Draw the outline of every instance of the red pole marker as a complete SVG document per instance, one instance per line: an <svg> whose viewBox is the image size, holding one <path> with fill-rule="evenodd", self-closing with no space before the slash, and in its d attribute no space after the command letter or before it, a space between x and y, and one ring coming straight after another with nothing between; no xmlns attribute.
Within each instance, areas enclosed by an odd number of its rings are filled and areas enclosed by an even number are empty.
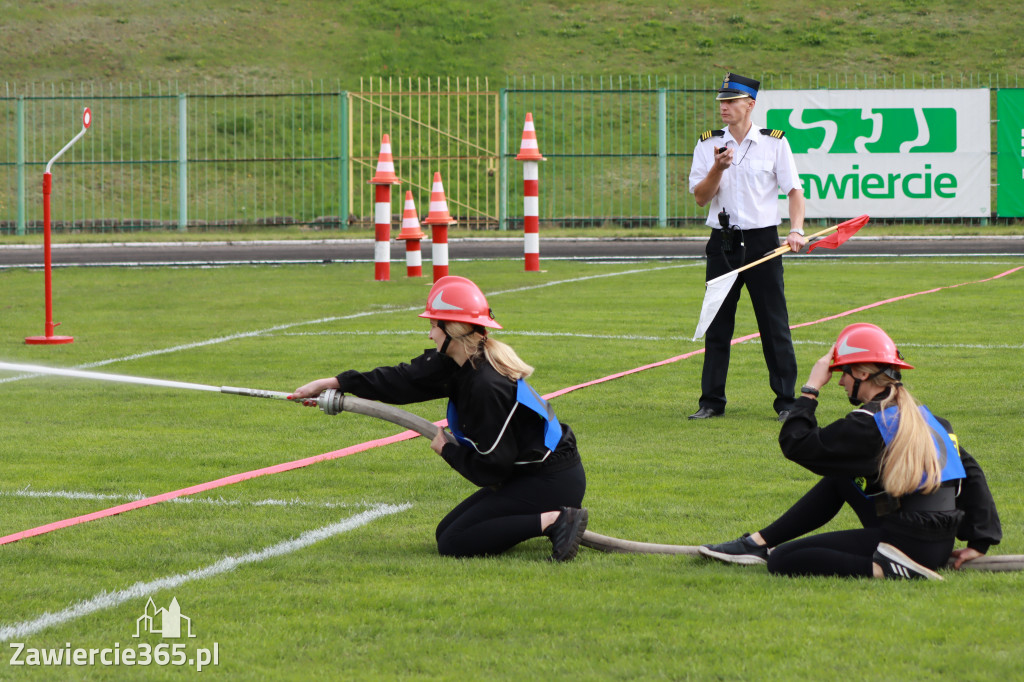
<svg viewBox="0 0 1024 682"><path fill-rule="evenodd" d="M434 282L449 274L448 261L448 241L447 236L448 226L456 223L449 212L440 173L435 171L433 182L428 217L422 222L432 227L432 246L433 278Z"/></svg>
<svg viewBox="0 0 1024 682"><path fill-rule="evenodd" d="M397 185L401 183L395 172L390 142L388 134L384 134L382 139L376 172L369 184L375 184L375 247L374 251L375 269L375 281L387 281L390 277L390 231L391 209L391 185Z"/></svg>
<svg viewBox="0 0 1024 682"><path fill-rule="evenodd" d="M64 344L73 342L74 336L54 336L54 330L60 323L53 323L52 306L51 230L51 204L52 182L51 168L55 161L59 158L79 139L84 135L91 124L92 120L90 108L85 108L83 114L83 129L55 155L47 164L43 178L43 216L44 248L44 278L45 318L44 335L26 337L25 344L36 345Z"/></svg>
<svg viewBox="0 0 1024 682"><path fill-rule="evenodd" d="M522 138L520 151L516 159L524 162L523 166L524 188L524 251L525 271L539 271L539 161L547 160L539 153L532 113L527 113Z"/></svg>
<svg viewBox="0 0 1024 682"><path fill-rule="evenodd" d="M427 236L421 230L414 203L412 192L407 190L400 233L396 239L405 241L406 247L407 277L422 277L422 265L421 240Z"/></svg>

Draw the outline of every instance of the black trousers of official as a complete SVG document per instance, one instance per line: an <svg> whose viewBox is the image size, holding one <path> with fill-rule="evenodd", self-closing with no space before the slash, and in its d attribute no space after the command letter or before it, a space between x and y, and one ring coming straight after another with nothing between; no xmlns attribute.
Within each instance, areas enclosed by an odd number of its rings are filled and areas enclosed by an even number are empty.
<svg viewBox="0 0 1024 682"><path fill-rule="evenodd" d="M886 542L895 546L922 565L935 569L945 564L954 546L955 525L945 533L898 532L885 526L875 510L874 501L864 496L849 478L831 476L823 478L781 517L759 532L767 544L774 548L768 558L768 571L773 574L791 576L817 576L872 577L873 553L880 542ZM844 504L849 504L864 527L800 537L826 524L837 515Z"/></svg>
<svg viewBox="0 0 1024 682"><path fill-rule="evenodd" d="M481 488L460 503L437 525L436 536L439 555L458 557L473 557L499 554L528 539L541 536L540 515L545 512L557 511L562 507L581 507L586 488L586 477L582 464L577 462L567 468L554 470L547 468L516 477L501 486Z"/></svg>
<svg viewBox="0 0 1024 682"><path fill-rule="evenodd" d="M705 348L699 405L723 412L727 401L725 389L730 359L731 343L735 327L735 315L741 290L745 286L751 301L761 339L762 348L769 375L769 384L776 397L772 405L776 412L791 409L795 399L794 392L797 379L797 365L790 332L784 285L782 259L777 257L741 272L724 300L718 313L706 333ZM706 246L706 279L710 280L760 258L780 245L776 226L734 232L733 253L723 254L721 229L713 229Z"/></svg>

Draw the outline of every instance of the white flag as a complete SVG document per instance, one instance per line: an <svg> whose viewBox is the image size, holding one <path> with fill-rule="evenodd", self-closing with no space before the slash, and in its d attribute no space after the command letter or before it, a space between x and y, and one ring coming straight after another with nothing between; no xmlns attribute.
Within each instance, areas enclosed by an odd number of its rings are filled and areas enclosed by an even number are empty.
<svg viewBox="0 0 1024 682"><path fill-rule="evenodd" d="M715 318L723 302L736 280L739 270L734 270L706 282L706 290L699 321L692 341L696 341L702 338Z"/></svg>

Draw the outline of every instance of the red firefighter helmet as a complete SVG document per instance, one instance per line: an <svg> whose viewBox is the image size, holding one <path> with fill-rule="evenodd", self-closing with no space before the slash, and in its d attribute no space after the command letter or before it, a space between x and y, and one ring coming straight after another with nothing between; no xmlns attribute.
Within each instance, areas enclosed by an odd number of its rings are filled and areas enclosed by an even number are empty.
<svg viewBox="0 0 1024 682"><path fill-rule="evenodd" d="M862 363L886 365L899 369L913 369L913 366L905 362L892 339L877 325L866 323L855 323L844 328L837 337L830 370L835 370L845 366Z"/></svg>
<svg viewBox="0 0 1024 682"><path fill-rule="evenodd" d="M444 276L434 283L429 293L425 311L419 317L436 320L458 322L498 329L503 329L494 319L485 297L477 285L467 278L456 276Z"/></svg>

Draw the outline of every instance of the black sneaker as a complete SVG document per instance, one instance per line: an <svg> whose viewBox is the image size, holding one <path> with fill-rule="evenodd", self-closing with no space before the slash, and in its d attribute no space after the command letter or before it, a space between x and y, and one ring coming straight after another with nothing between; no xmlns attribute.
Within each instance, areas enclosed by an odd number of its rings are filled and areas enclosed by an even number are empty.
<svg viewBox="0 0 1024 682"><path fill-rule="evenodd" d="M770 548L758 544L750 538L750 534L745 534L741 537L731 542L699 546L698 551L704 557L728 563L747 565L766 564Z"/></svg>
<svg viewBox="0 0 1024 682"><path fill-rule="evenodd" d="M552 555L548 560L558 562L571 561L577 554L581 539L588 523L588 509L582 509L562 507L560 515L546 530L544 534L549 537L552 543Z"/></svg>
<svg viewBox="0 0 1024 682"><path fill-rule="evenodd" d="M884 577L888 579L918 579L943 580L943 577L936 572L916 562L896 547L887 543L879 543L872 560L881 567Z"/></svg>

